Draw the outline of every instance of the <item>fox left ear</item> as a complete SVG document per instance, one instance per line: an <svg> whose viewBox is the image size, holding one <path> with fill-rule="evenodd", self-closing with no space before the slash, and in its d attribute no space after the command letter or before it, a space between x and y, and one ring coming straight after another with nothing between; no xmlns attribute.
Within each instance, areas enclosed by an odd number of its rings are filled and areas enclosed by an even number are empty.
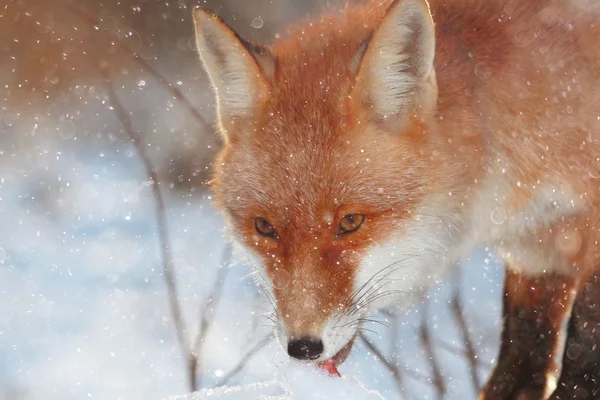
<svg viewBox="0 0 600 400"><path fill-rule="evenodd" d="M396 0L391 4L378 28L374 32L364 52L359 68L352 97L358 99L372 110L374 119L383 122L407 117L412 113L423 117L434 111L437 100L437 85L434 68L435 42L435 29L427 0Z"/></svg>
<svg viewBox="0 0 600 400"><path fill-rule="evenodd" d="M246 122L249 117L268 100L270 85L270 80L275 68L275 59L269 49L263 46L253 44L243 40L221 19L212 13L197 7L194 11L194 21L198 52L215 90L218 104L218 118L220 127L226 141L230 141L236 130L234 125L242 121Z"/></svg>

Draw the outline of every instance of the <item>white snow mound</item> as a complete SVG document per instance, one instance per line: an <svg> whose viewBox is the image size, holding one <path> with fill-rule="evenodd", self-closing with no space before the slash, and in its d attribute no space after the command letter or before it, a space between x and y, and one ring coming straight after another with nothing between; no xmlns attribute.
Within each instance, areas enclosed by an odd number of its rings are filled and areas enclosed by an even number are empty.
<svg viewBox="0 0 600 400"><path fill-rule="evenodd" d="M246 400L300 400L304 399L325 400L341 399L348 400L381 400L385 398L376 391L367 389L361 382L351 377L331 377L309 366L295 366L280 372L274 379L269 381L244 385L206 389L187 395L173 397L167 400L203 400L207 399Z"/></svg>

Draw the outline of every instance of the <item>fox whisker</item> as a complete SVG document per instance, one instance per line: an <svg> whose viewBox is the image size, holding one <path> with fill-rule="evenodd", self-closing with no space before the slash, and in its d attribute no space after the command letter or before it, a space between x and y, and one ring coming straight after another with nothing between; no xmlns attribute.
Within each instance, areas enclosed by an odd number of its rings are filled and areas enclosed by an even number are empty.
<svg viewBox="0 0 600 400"><path fill-rule="evenodd" d="M375 286L385 279L390 275L404 267L406 267L402 265L396 268L393 267L408 260L417 256L418 255L408 255L408 256L400 260L394 262L381 269L359 288L350 296L350 301L353 303L359 302L362 297L367 293ZM390 268L394 268L390 271L388 271L382 276L378 276ZM365 290L365 293L360 294L357 300L356 298L362 290Z"/></svg>

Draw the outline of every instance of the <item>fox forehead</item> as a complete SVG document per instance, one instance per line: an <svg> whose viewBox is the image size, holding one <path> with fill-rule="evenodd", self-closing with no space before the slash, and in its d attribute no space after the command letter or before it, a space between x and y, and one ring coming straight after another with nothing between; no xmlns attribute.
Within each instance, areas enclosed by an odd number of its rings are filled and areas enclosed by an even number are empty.
<svg viewBox="0 0 600 400"><path fill-rule="evenodd" d="M230 212L248 213L250 207L254 213L275 210L287 223L290 219L289 215L301 215L306 223L307 217L320 223L323 215L333 214L341 207L350 212L380 212L394 207L399 203L416 197L424 182L423 155L418 152L427 136L420 131L413 134L402 132L388 133L366 120L361 121L352 99L348 98L350 78L329 82L329 87L320 94L322 81L305 79L299 87L291 87L285 79L277 79L273 85L272 96L264 110L253 117L256 121L239 128L244 131L223 150L222 164L216 166L220 191Z"/></svg>
<svg viewBox="0 0 600 400"><path fill-rule="evenodd" d="M226 209L235 216L240 217L250 214L272 217L271 223L288 224L299 218L305 226L309 220L317 224L341 217L335 212L358 213L379 213L389 210L405 208L408 203L419 197L425 183L423 163L417 152L401 139L366 130L358 132L323 131L330 128L295 124L287 125L275 122L242 141L231 144L217 169L218 181L216 188ZM279 125L276 130L271 128L275 125Z"/></svg>

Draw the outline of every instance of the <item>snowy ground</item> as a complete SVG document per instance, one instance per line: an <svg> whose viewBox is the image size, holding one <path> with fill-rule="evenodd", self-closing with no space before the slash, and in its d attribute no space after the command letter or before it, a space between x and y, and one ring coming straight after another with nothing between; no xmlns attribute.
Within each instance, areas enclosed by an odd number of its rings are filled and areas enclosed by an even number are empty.
<svg viewBox="0 0 600 400"><path fill-rule="evenodd" d="M158 244L151 191L140 162L127 146L114 146L112 151L81 150L72 134L43 144L28 157L18 157L7 145L0 155L0 372L0 398L63 399L164 399L187 393L186 375L167 303L167 295L158 258ZM397 386L390 374L363 343L340 369L344 379L333 379L290 361L275 342L270 342L228 384L249 386L240 394L241 387L210 391L191 398L259 398L259 394L297 398L331 398L331 392L348 399L397 398ZM168 217L174 251L172 264L177 273L189 337L196 337L199 305L212 287L226 247L220 228L221 223L208 198L177 196L168 197ZM270 332L269 321L259 316L262 312L247 266L235 259L222 267L229 268L222 297L203 347L201 387L213 388L237 364L242 355ZM501 269L481 251L466 263L460 284L468 321L480 358L479 376L484 379L497 349L500 309ZM405 398L425 399L435 397L430 371L417 331L424 306L419 304L397 323L397 329L373 326L378 333L369 336L386 355L400 366ZM465 357L454 354L462 350L462 341L448 304L455 284L450 280L432 291L428 316L435 352L447 385L447 399L475 398ZM396 346L391 345L390 334L396 335Z"/></svg>

